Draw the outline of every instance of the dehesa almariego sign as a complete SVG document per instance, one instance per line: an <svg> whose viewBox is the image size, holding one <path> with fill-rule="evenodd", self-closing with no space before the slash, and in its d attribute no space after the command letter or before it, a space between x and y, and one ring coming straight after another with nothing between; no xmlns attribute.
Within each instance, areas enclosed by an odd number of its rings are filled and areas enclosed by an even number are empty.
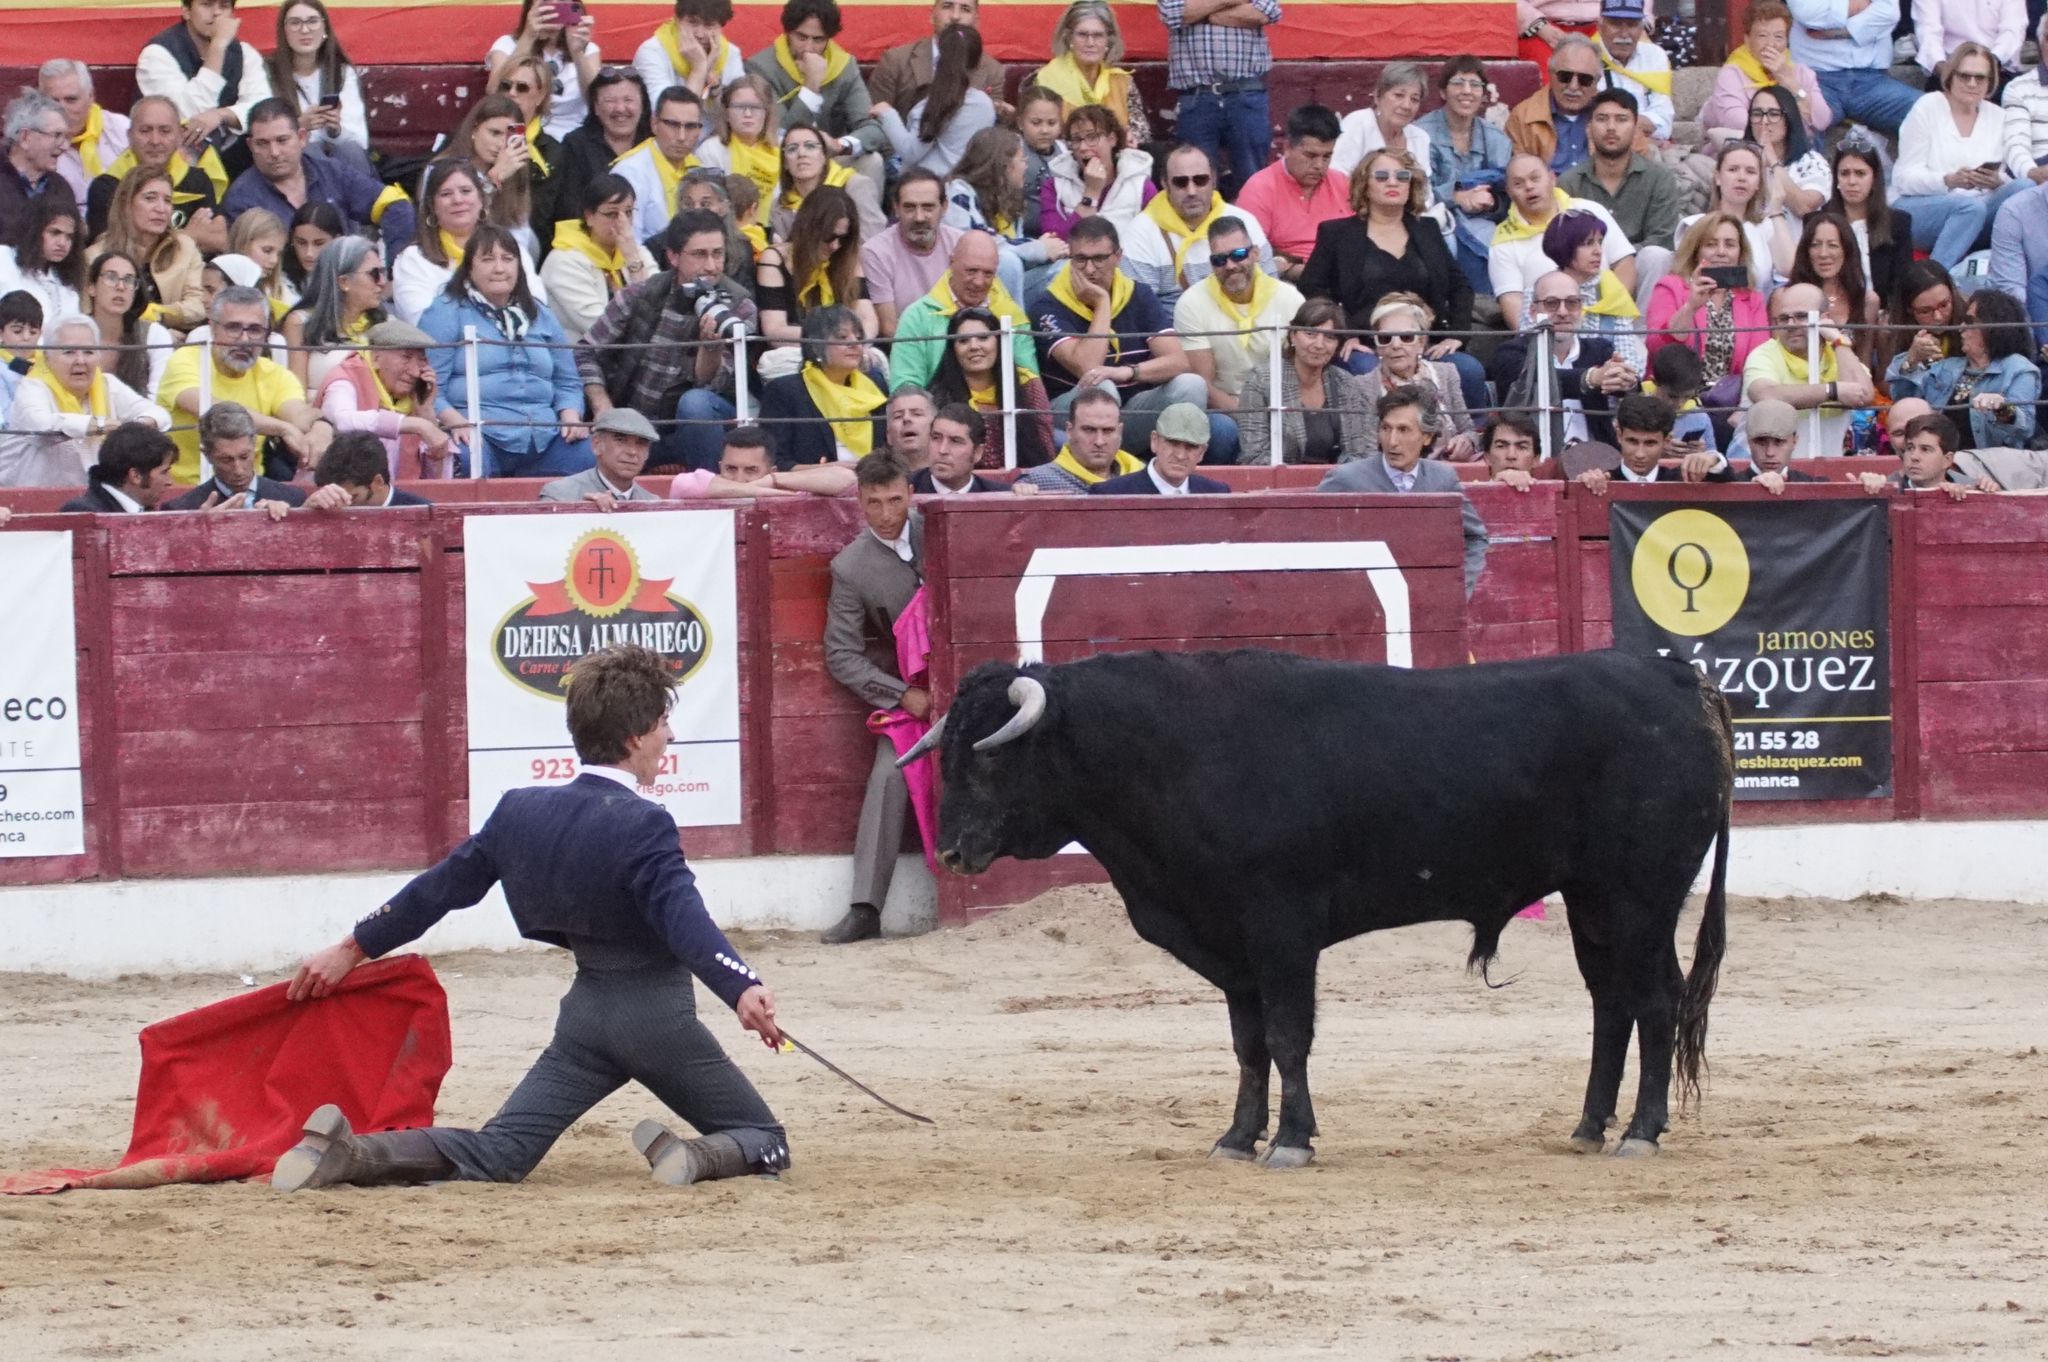
<svg viewBox="0 0 2048 1362"><path fill-rule="evenodd" d="M680 511L609 515L527 515L472 517L464 524L470 825L478 830L506 790L573 780L579 768L565 725L564 706L569 670L579 658L606 646L635 643L659 654L680 683L671 722L675 736L649 795L667 807L682 827L739 823L742 818L734 518L731 511Z"/></svg>
<svg viewBox="0 0 2048 1362"><path fill-rule="evenodd" d="M0 535L0 634L7 642L0 650L0 858L76 855L85 851L77 688L72 542L70 532L11 532Z"/></svg>
<svg viewBox="0 0 2048 1362"><path fill-rule="evenodd" d="M1615 502L1610 509L1614 647L1681 658L1714 680L1729 698L1733 713L1736 799L1842 799L1887 797L1893 790L1887 521L1883 502L1827 501L1675 505L1669 502Z"/></svg>

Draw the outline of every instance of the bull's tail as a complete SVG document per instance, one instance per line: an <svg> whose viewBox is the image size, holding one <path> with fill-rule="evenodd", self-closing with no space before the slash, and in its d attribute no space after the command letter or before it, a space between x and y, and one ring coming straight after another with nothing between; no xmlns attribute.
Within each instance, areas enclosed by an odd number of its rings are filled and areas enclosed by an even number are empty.
<svg viewBox="0 0 2048 1362"><path fill-rule="evenodd" d="M1732 723L1725 697L1713 694L1719 739L1724 747L1724 781L1722 791L1722 812L1709 888L1691 967L1682 992L1675 1041L1675 1065L1678 1077L1680 1110L1700 1100L1710 1006L1715 994L1726 941L1726 884L1732 805L1732 772L1726 763L1732 744Z"/></svg>

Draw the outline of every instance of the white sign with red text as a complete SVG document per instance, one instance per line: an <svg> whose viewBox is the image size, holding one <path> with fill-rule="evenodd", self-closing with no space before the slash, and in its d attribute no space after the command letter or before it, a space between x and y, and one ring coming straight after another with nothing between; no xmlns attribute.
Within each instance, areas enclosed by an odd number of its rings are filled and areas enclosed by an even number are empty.
<svg viewBox="0 0 2048 1362"><path fill-rule="evenodd" d="M668 808L680 827L742 822L735 521L731 511L664 511L626 514L476 516L465 523L469 807L472 831L479 829L506 790L573 780L580 768L566 728L564 695L570 666L589 652L621 642L645 646L660 654L680 681L670 722L675 735L650 796Z"/></svg>

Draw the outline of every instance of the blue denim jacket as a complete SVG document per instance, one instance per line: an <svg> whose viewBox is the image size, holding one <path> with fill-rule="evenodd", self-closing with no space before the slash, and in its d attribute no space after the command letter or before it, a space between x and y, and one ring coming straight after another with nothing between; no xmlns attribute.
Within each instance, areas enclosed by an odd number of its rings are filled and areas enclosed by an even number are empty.
<svg viewBox="0 0 2048 1362"><path fill-rule="evenodd" d="M517 345L487 343L505 340L502 331L472 302L440 297L420 316L419 327L442 345L429 350L442 405L466 413L469 399L466 369L460 344L465 327L475 327L478 334L478 376L481 393L480 410L494 445L511 454L544 451L559 433L559 410L584 408L584 392L573 353L557 320L545 306L538 305L525 339Z"/></svg>
<svg viewBox="0 0 2048 1362"><path fill-rule="evenodd" d="M2036 430L2035 404L2041 395L2041 376L2037 367L2023 354L2009 354L1993 362L1974 384L1974 394L1997 393L2012 402L2012 418L2008 423L1997 420L1995 414L1969 407L1966 426L1962 409L1949 409L1968 363L1961 355L1944 358L1915 373L1898 372L1889 377L1893 401L1905 396L1919 396L1964 429L1967 448L2001 447L2026 448Z"/></svg>
<svg viewBox="0 0 2048 1362"><path fill-rule="evenodd" d="M1432 189L1439 200L1449 200L1461 176L1470 176L1489 171L1504 172L1514 150L1506 134L1480 118L1474 120L1471 151L1461 157L1453 144L1446 112L1441 107L1421 117L1417 123L1430 137L1430 174ZM1497 196L1504 200L1505 192L1497 189Z"/></svg>

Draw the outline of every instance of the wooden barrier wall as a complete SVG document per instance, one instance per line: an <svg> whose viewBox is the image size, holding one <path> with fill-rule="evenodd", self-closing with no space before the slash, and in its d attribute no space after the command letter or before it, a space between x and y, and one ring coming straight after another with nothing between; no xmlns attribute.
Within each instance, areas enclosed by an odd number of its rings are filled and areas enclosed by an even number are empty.
<svg viewBox="0 0 2048 1362"><path fill-rule="evenodd" d="M0 860L0 885L111 877L418 867L455 842L467 825L462 649L463 521L470 514L536 513L531 484L436 484L441 507L332 515L92 517L19 514L11 527L74 532L87 851L79 857ZM1493 537L1486 573L1460 620L1448 623L1458 546L1454 516L1439 530L1373 530L1359 517L1435 520L1441 498L1356 499L1272 493L1192 502L977 499L932 511L930 546L942 698L966 665L1015 653L1013 583L1032 547L1382 537L1419 576L1415 658L1423 666L1530 656L1605 644L1609 627L1605 501L1581 488L1545 483L1526 493L1479 483L1467 489ZM1891 516L1897 797L1848 805L1745 804L1742 821L2048 816L2048 498L1897 499ZM738 509L745 821L689 834L693 855L847 852L873 747L859 705L824 674L821 641L831 556L859 529L850 498L714 503ZM1380 659L1385 644L1370 599L1341 586L1264 573L1080 580L1057 588L1046 616L1046 656L1053 661L1111 648L1262 642L1313 654ZM1282 489L1314 481L1319 469L1223 470L1234 482ZM993 878L948 887L955 914L1006 901ZM1696 488L1616 489L1617 496L1685 500ZM1859 495L1850 489L1794 486L1790 497ZM519 502L455 503L455 497L519 497ZM1764 497L1736 487L1711 496Z"/></svg>

